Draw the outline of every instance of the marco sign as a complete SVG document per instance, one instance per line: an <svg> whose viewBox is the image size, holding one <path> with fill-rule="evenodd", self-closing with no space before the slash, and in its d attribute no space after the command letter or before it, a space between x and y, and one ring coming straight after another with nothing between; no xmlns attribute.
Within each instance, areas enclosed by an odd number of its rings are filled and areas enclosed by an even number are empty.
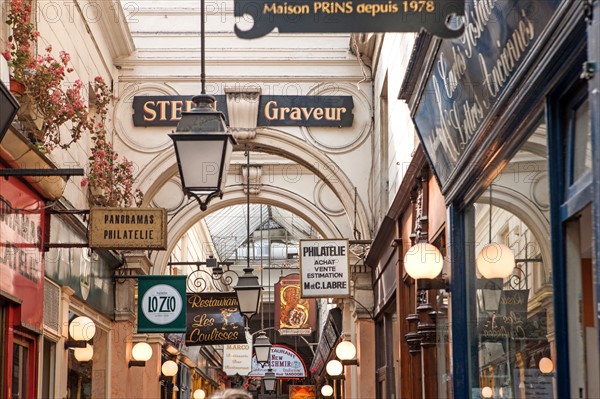
<svg viewBox="0 0 600 399"><path fill-rule="evenodd" d="M316 239L314 240L300 240L300 263L301 285L301 297L327 298L332 297L350 297L350 288L349 253L348 249L349 243L347 239Z"/></svg>

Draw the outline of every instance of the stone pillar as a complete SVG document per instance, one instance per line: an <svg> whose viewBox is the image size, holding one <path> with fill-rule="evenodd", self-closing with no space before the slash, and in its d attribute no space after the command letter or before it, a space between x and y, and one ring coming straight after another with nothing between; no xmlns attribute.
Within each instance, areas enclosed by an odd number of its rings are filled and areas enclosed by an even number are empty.
<svg viewBox="0 0 600 399"><path fill-rule="evenodd" d="M145 275L151 270L151 263L143 252L133 252L125 255L126 265L117 271L123 278L116 277L115 296L115 320L112 327L113 337L112 341L111 378L111 397L124 399L135 397L154 399L160 398L160 380L161 352L163 339L162 334L136 334L134 328L137 317L137 308L135 298L136 276ZM146 342L150 344L153 350L152 358L142 367L129 367L132 346L138 342Z"/></svg>
<svg viewBox="0 0 600 399"><path fill-rule="evenodd" d="M352 377L346 384L345 391L345 398L368 398L372 397L376 391L376 360L374 348L376 339L375 334L375 324L372 318L372 311L374 304L373 292L370 273L353 273L354 289L354 295L355 301L352 301L352 319L354 323L354 340L357 350L358 366L346 366L346 373Z"/></svg>

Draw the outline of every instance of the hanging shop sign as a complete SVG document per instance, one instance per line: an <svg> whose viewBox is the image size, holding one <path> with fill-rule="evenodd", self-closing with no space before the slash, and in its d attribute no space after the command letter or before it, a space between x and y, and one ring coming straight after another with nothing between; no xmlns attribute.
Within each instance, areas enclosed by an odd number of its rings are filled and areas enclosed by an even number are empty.
<svg viewBox="0 0 600 399"><path fill-rule="evenodd" d="M315 240L300 240L300 263L301 285L301 296L304 298L310 297L317 298L340 297L350 297L350 286L349 253L348 248L349 244L347 239L317 239Z"/></svg>
<svg viewBox="0 0 600 399"><path fill-rule="evenodd" d="M246 343L236 344L224 345L223 350L223 359L222 370L228 375L232 376L237 374L241 376L246 376L252 371L252 337L248 331L246 331Z"/></svg>
<svg viewBox="0 0 600 399"><path fill-rule="evenodd" d="M42 252L44 244L44 235L45 221L43 209L44 201L18 179L0 179L0 290L8 294L20 303L20 322L40 331L43 329L43 303L41 299L44 295L44 273Z"/></svg>
<svg viewBox="0 0 600 399"><path fill-rule="evenodd" d="M186 331L186 309L185 305L186 295L186 276L175 276L154 275L150 276L138 276L138 332L167 332L174 333Z"/></svg>
<svg viewBox="0 0 600 399"><path fill-rule="evenodd" d="M89 246L93 248L116 249L136 249L143 250L154 249L165 250L167 245L167 233L166 210L161 208L91 208L90 213L89 238Z"/></svg>
<svg viewBox="0 0 600 399"><path fill-rule="evenodd" d="M289 388L289 399L317 399L316 386L312 385L291 385Z"/></svg>
<svg viewBox="0 0 600 399"><path fill-rule="evenodd" d="M461 36L464 26L448 27L447 22L451 17L464 15L464 0L391 0L369 1L337 0L331 1L297 0L293 1L271 0L234 0L234 15L247 21L251 20L255 22L250 30L242 30L236 25L234 29L237 36L246 39L254 39L265 35L277 28L280 33L342 33L365 32L418 32L423 28L434 35L447 38Z"/></svg>
<svg viewBox="0 0 600 399"><path fill-rule="evenodd" d="M193 293L187 294L187 319L186 346L229 344L238 344L247 343L244 327L244 320L242 315L239 311L237 296L235 292L229 292L225 293Z"/></svg>
<svg viewBox="0 0 600 399"><path fill-rule="evenodd" d="M316 299L301 298L300 279L300 274L294 273L280 278L279 282L275 284L275 325L281 335L309 335L315 330L316 324Z"/></svg>
<svg viewBox="0 0 600 399"><path fill-rule="evenodd" d="M296 378L303 378L307 376L307 371L304 362L297 352L291 349L281 345L274 344L271 348L269 362L264 365L259 364L255 355L252 359L252 370L249 376L252 377L263 377L270 367L275 374L277 378L283 379Z"/></svg>
<svg viewBox="0 0 600 399"><path fill-rule="evenodd" d="M329 311L314 357L310 369L312 375L320 375L325 364L331 353L334 349L341 335L342 327L342 316L340 308L334 308Z"/></svg>
<svg viewBox="0 0 600 399"><path fill-rule="evenodd" d="M319 127L351 127L354 119L353 111L354 105L352 96L261 96L259 101L258 126L296 126ZM181 118L181 111L188 112L193 106L190 96L135 96L133 102L134 113L133 118L134 126L176 126ZM217 105L217 110L223 112L227 120L227 112L226 95L216 95Z"/></svg>
<svg viewBox="0 0 600 399"><path fill-rule="evenodd" d="M178 96L135 96L133 99L133 107L134 111L133 118L134 126L176 126L181 118L181 112L189 112L194 106L191 95L180 95ZM224 112L227 121L227 116L226 95L214 95L216 102L216 107L217 111Z"/></svg>
<svg viewBox="0 0 600 399"><path fill-rule="evenodd" d="M557 8L561 0L550 0L541 2L537 0L525 0L516 2L512 0L468 2L465 17L465 33L461 38L441 41L438 55L414 117L414 121L423 144L440 184L444 188L453 172L460 166L466 152L473 147L473 140L483 129L498 101L506 90L511 80L527 61L539 42L543 31Z"/></svg>

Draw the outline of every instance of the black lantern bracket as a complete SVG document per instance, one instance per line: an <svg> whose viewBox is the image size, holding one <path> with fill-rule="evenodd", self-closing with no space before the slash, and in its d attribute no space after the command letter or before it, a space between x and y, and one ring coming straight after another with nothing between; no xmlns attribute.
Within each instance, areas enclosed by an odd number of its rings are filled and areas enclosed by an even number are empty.
<svg viewBox="0 0 600 399"><path fill-rule="evenodd" d="M223 196L223 192L220 190L215 191L206 195L200 195L194 192L185 189L185 193L188 198L193 198L199 203L201 211L206 211L209 203L213 199L217 197L221 200Z"/></svg>

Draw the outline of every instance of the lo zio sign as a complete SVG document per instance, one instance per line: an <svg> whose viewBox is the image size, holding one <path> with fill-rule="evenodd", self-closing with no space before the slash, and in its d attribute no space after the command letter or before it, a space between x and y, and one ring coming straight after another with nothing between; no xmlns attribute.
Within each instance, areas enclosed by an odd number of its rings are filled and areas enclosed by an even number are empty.
<svg viewBox="0 0 600 399"><path fill-rule="evenodd" d="M138 332L170 332L174 333L186 331L186 309L185 305L186 295L186 276L139 276L138 281Z"/></svg>

